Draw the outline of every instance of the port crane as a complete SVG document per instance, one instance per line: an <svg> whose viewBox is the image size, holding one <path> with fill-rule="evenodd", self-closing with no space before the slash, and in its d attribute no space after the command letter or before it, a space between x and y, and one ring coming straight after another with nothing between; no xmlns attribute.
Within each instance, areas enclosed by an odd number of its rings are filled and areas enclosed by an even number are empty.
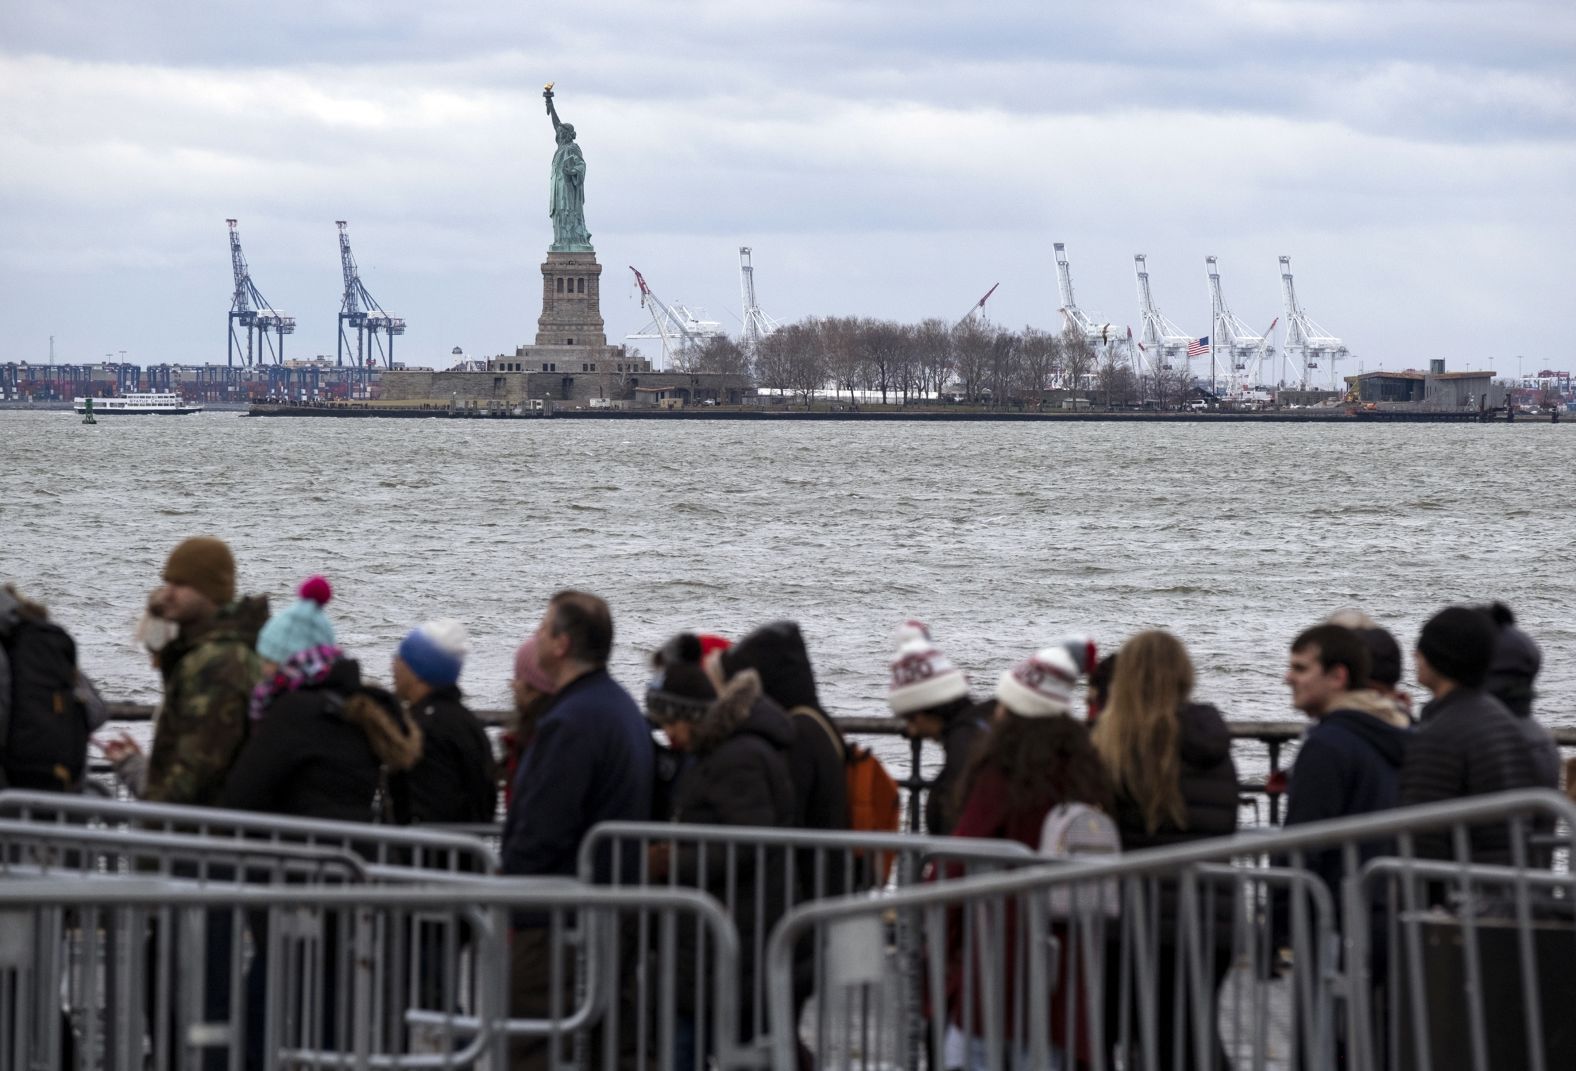
<svg viewBox="0 0 1576 1071"><path fill-rule="evenodd" d="M231 308L228 314L227 366L233 367L236 355L240 352L247 367L263 361L263 348L267 346L276 365L283 363L283 336L295 332L295 319L273 308L266 300L252 281L239 238L237 220L231 217L227 221L234 282ZM245 331L244 349L236 331L237 325ZM271 331L274 337L273 341L268 340Z"/></svg>
<svg viewBox="0 0 1576 1071"><path fill-rule="evenodd" d="M740 262L742 309L742 320L741 347L747 356L753 360L757 355L761 341L780 327L779 322L764 312L757 303L751 258L751 247L741 246L739 250Z"/></svg>
<svg viewBox="0 0 1576 1071"><path fill-rule="evenodd" d="M1177 367L1187 368L1187 347L1196 340L1163 315L1153 302L1145 254L1139 253L1134 255L1141 324L1139 338L1140 349L1148 355L1149 361L1159 368L1168 371Z"/></svg>
<svg viewBox="0 0 1576 1071"><path fill-rule="evenodd" d="M627 339L644 340L659 339L662 343L663 369L672 369L674 357L699 348L712 338L726 337L720 323L701 319L685 305L670 305L664 302L651 290L640 271L631 265L630 269L641 293L641 307L651 312L652 320L638 332L628 335Z"/></svg>
<svg viewBox="0 0 1576 1071"><path fill-rule="evenodd" d="M1256 333L1230 310L1223 296L1216 256L1206 256L1207 273L1212 312L1210 343L1212 381L1218 395L1220 379L1225 379L1225 398L1241 399L1261 378L1264 363L1273 352L1270 338L1278 318L1264 334Z"/></svg>
<svg viewBox="0 0 1576 1071"><path fill-rule="evenodd" d="M343 367L346 354L351 353L353 367L369 368L375 365L380 354L386 368L393 368L393 339L406 331L405 319L387 313L364 286L349 241L346 220L336 221L344 286L341 309L338 314L339 324L336 363ZM354 349L346 332L347 325L354 331ZM385 337L386 345L378 339L380 333Z"/></svg>
<svg viewBox="0 0 1576 1071"><path fill-rule="evenodd" d="M968 311L954 326L954 330L961 327L977 314L982 314L988 300L999 286L999 282L993 284L990 288Z"/></svg>
<svg viewBox="0 0 1576 1071"><path fill-rule="evenodd" d="M1064 243L1056 241L1053 245L1056 263L1059 294L1061 302L1060 311L1066 323L1090 345L1098 348L1098 353L1108 353L1112 345L1126 344L1127 359L1139 381L1141 394L1145 368L1138 349L1133 345L1132 330L1093 318L1078 306L1074 296L1069 263Z"/></svg>
<svg viewBox="0 0 1576 1071"><path fill-rule="evenodd" d="M1301 307L1296 297L1289 256L1281 255L1279 261L1287 325L1283 350L1286 360L1297 364L1303 390L1309 389L1310 372L1318 372L1321 360L1329 366L1330 390L1337 390L1335 362L1347 358L1350 354L1342 339L1332 335L1313 321Z"/></svg>

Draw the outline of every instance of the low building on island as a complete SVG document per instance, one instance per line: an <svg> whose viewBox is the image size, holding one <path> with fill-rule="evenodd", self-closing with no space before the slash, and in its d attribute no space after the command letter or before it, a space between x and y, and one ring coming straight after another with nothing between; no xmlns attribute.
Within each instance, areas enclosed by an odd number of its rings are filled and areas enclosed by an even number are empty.
<svg viewBox="0 0 1576 1071"><path fill-rule="evenodd" d="M1380 405L1387 408L1450 409L1472 409L1495 408L1504 404L1504 387L1494 383L1494 371L1446 372L1443 360L1433 360L1429 371L1414 370L1369 372L1345 377L1349 387L1348 399L1359 403Z"/></svg>

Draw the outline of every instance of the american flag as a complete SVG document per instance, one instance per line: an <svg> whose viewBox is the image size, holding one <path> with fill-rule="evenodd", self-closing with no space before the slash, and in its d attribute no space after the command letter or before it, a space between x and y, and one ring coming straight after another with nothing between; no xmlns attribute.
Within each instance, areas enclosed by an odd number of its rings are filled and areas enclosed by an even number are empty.
<svg viewBox="0 0 1576 1071"><path fill-rule="evenodd" d="M1189 342L1186 353L1188 358L1198 357L1210 352L1210 340L1207 335Z"/></svg>

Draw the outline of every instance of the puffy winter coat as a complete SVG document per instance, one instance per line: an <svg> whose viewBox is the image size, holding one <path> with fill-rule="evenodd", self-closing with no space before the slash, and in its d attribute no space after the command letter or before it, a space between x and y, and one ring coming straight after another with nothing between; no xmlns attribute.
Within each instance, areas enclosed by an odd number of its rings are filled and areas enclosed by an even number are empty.
<svg viewBox="0 0 1576 1071"><path fill-rule="evenodd" d="M489 823L495 818L497 789L494 755L483 725L464 704L459 688L452 686L436 689L410 707L410 715L423 734L423 756L407 777L411 798L412 820L419 823Z"/></svg>
<svg viewBox="0 0 1576 1071"><path fill-rule="evenodd" d="M793 824L795 806L786 753L795 728L780 707L762 694L757 674L746 670L732 679L712 706L694 725L690 745L695 758L680 776L674 796L674 821L679 823L787 828ZM677 882L707 891L730 908L740 939L739 980L745 994L755 993L765 940L788 906L790 890L785 886L786 862L780 849L739 849L735 851L731 905L727 850L715 845L702 853L693 846L682 846L672 866ZM694 955L679 953L677 992L681 1008L690 1008L694 993ZM743 1007L764 1006L755 1000L743 1000Z"/></svg>
<svg viewBox="0 0 1576 1071"><path fill-rule="evenodd" d="M782 621L760 627L722 655L722 665L729 678L749 668L758 672L763 693L791 715L794 726L794 738L787 755L795 796L795 827L808 829L847 830L849 822L845 763L846 744L821 708L806 647L797 624L792 622ZM838 894L846 891L847 875L842 853L832 853L821 869L821 893ZM817 867L812 849L800 853L798 869L806 884L805 896L816 895Z"/></svg>
<svg viewBox="0 0 1576 1071"><path fill-rule="evenodd" d="M1181 827L1166 816L1155 830L1148 830L1141 805L1119 784L1114 817L1118 825L1124 853L1178 844L1209 837L1229 836L1237 830L1239 797L1236 769L1231 753L1230 732L1218 710L1210 704L1189 703L1178 710L1180 766L1178 778L1187 821ZM1166 881L1159 886L1159 936L1163 945L1176 940L1180 896L1174 882ZM1230 941L1233 905L1229 892L1214 897L1217 941Z"/></svg>
<svg viewBox="0 0 1576 1071"><path fill-rule="evenodd" d="M1208 837L1232 835L1237 829L1239 792L1229 730L1217 709L1211 705L1191 703L1179 709L1180 787L1186 814L1186 826L1179 826L1166 817L1154 831L1148 830L1140 804L1118 785L1115 817L1121 833L1124 852L1171 845Z"/></svg>
<svg viewBox="0 0 1576 1071"><path fill-rule="evenodd" d="M1535 751L1523 734L1522 723L1498 700L1480 690L1459 687L1425 705L1400 771L1400 804L1407 806L1542 785ZM1514 861L1508 824L1501 820L1472 828L1469 843L1474 862L1509 866ZM1417 853L1426 857L1453 858L1449 832L1419 834L1416 838Z"/></svg>
<svg viewBox="0 0 1576 1071"><path fill-rule="evenodd" d="M400 714L397 702L388 693L362 686L358 662L341 658L321 683L278 695L255 724L217 800L220 807L340 821L406 820L409 799L400 775L414 765L421 756L421 733ZM379 789L386 789L386 805L380 811Z"/></svg>

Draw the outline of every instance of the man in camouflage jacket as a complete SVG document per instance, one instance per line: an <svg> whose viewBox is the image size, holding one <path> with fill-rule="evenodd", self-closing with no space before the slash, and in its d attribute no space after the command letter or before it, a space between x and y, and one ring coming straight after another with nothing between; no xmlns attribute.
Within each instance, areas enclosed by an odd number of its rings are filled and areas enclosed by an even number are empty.
<svg viewBox="0 0 1576 1071"><path fill-rule="evenodd" d="M197 537L182 542L170 556L163 573L164 585L151 596L150 611L180 626L177 635L156 654L164 685L164 698L156 719L143 796L153 802L212 805L248 733L248 697L262 675L261 662L254 649L257 634L268 615L266 597L235 599L234 562L227 545L215 538Z"/></svg>

